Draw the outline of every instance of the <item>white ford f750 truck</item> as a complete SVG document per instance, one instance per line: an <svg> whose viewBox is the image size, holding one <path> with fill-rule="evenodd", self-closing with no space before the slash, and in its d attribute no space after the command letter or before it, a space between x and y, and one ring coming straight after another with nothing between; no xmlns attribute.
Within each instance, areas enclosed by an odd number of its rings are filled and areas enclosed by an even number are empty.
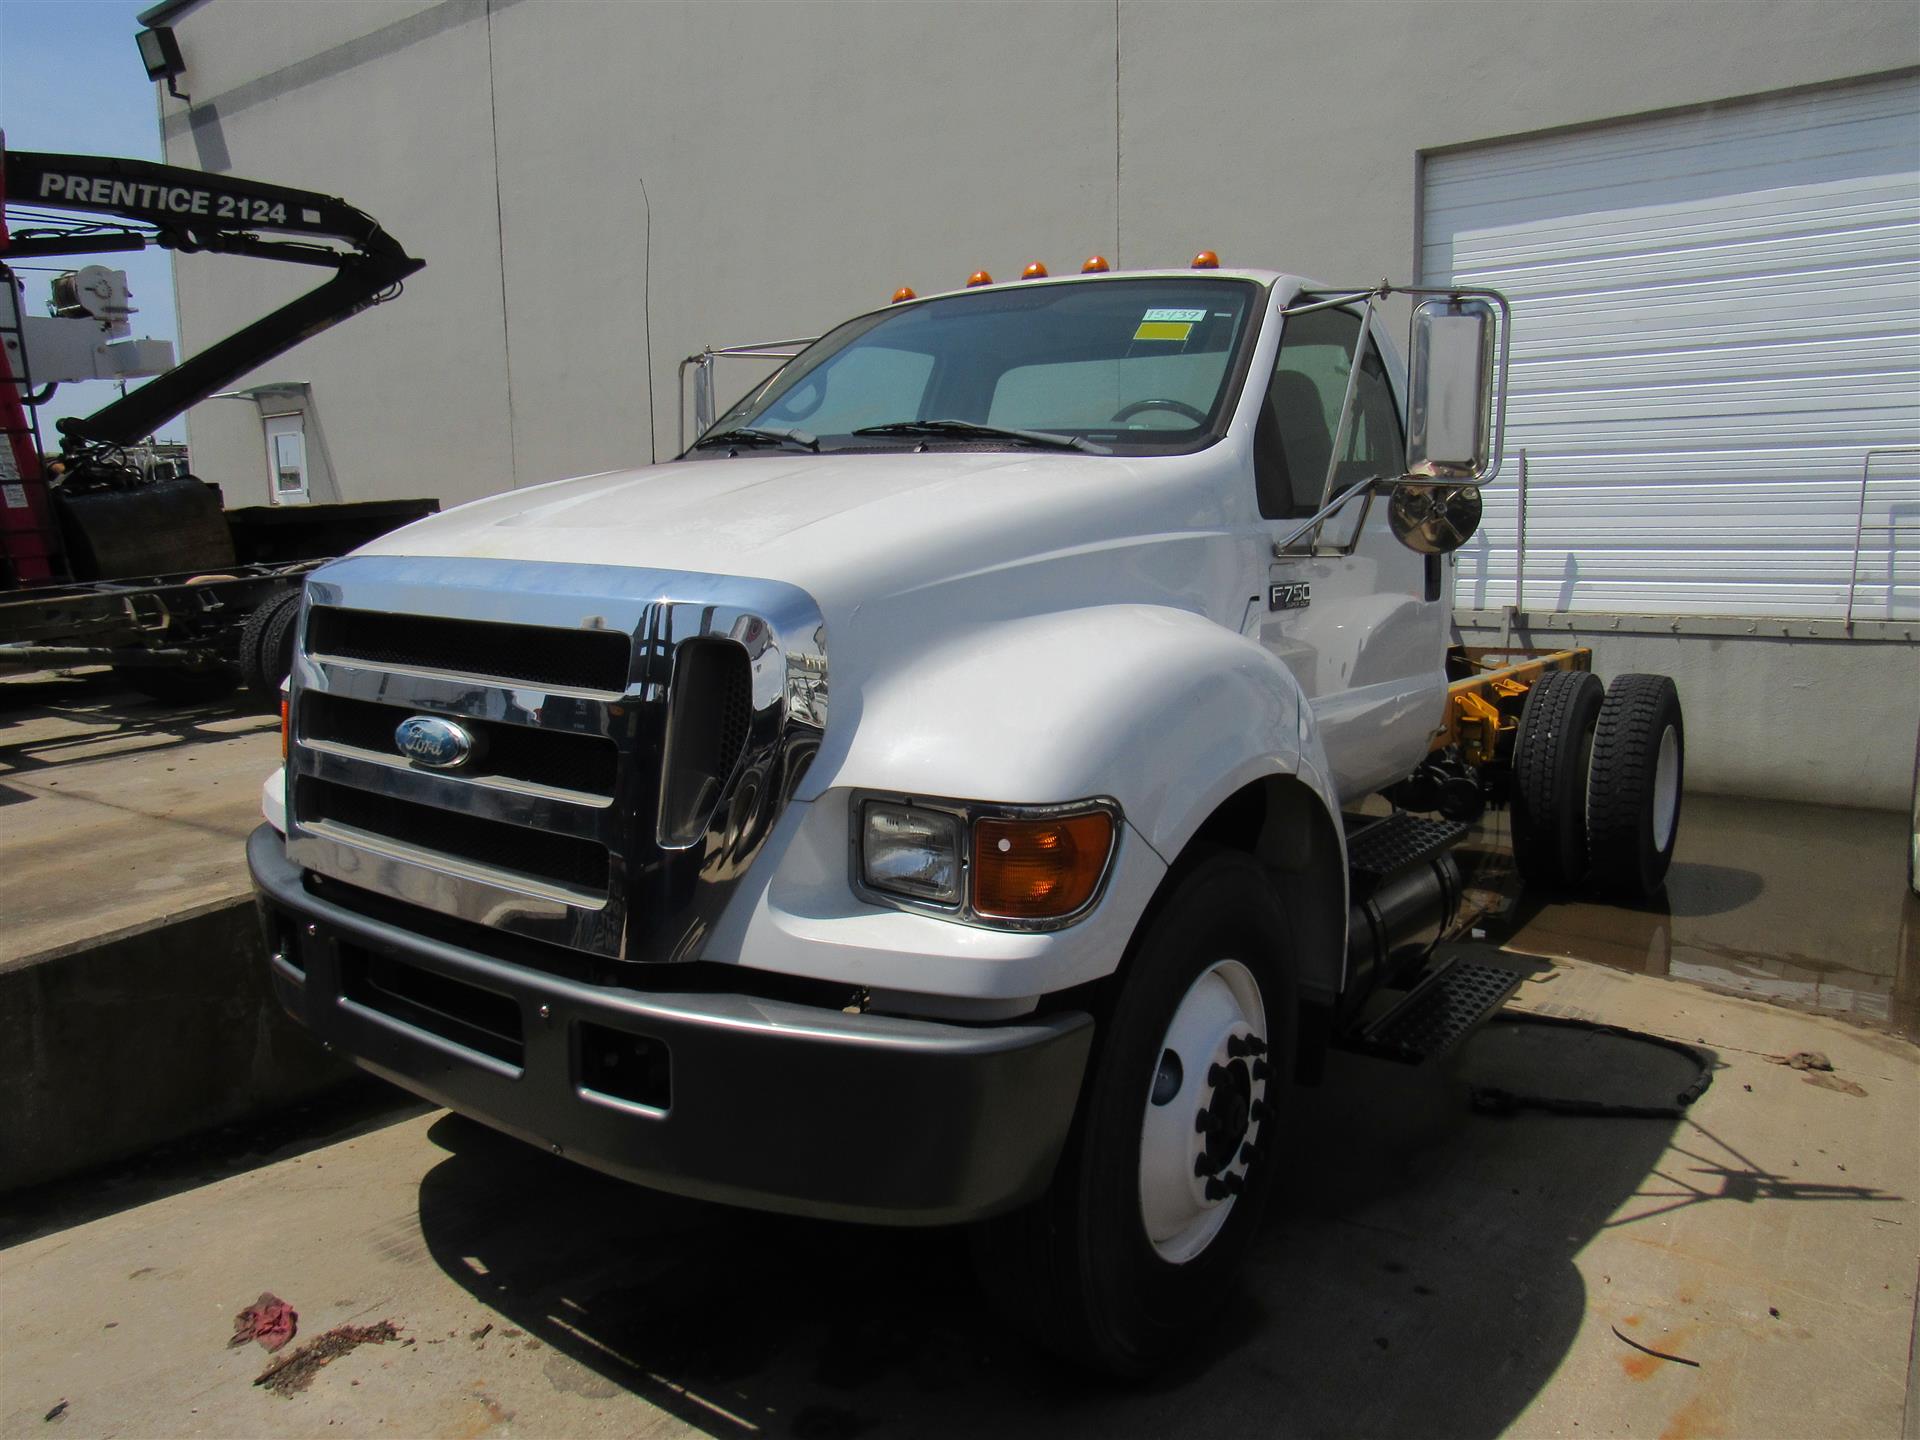
<svg viewBox="0 0 1920 1440"><path fill-rule="evenodd" d="M1386 286L1329 292L1267 270L1104 271L900 299L809 344L669 463L491 497L395 532L308 578L289 688L289 750L249 846L279 999L316 1034L376 1074L536 1144L648 1186L744 1205L887 1224L975 1223L988 1278L1053 1345L1116 1372L1140 1372L1192 1334L1217 1303L1287 1167L1287 1094L1332 1044L1419 1060L1504 1002L1513 976L1431 954L1460 897L1449 849L1484 800L1512 804L1516 848L1531 879L1642 892L1660 884L1677 829L1682 728L1670 680L1623 676L1606 695L1581 651L1519 661L1449 647L1450 551L1471 534L1498 454L1506 324L1498 295L1414 290L1409 378L1378 313Z"/></svg>

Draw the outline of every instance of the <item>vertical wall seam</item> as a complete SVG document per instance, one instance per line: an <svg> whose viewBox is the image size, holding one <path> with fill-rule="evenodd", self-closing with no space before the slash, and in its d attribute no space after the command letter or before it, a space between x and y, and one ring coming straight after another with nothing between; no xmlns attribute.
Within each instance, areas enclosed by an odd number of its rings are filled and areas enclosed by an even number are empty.
<svg viewBox="0 0 1920 1440"><path fill-rule="evenodd" d="M506 419L509 442L510 488L517 488L518 480L510 338L510 320L508 311L502 192L498 143L497 94L495 77L492 24L493 0L484 0L485 8L489 98L490 135L496 206L497 251L499 267Z"/></svg>
<svg viewBox="0 0 1920 1440"><path fill-rule="evenodd" d="M642 287L644 360L649 424L649 463L658 463L658 446L651 327L650 293L651 255L651 200L642 175L636 169L635 176L642 197L644 210Z"/></svg>
<svg viewBox="0 0 1920 1440"><path fill-rule="evenodd" d="M1120 0L1114 0L1114 225L1113 264L1116 269L1122 268L1120 233L1121 227L1121 109L1120 86L1121 50L1120 33Z"/></svg>

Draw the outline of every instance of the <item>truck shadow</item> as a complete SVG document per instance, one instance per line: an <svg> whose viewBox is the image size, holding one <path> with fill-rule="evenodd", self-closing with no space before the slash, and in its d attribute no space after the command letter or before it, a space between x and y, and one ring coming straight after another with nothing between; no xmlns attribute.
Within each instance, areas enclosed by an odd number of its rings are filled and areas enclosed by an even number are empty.
<svg viewBox="0 0 1920 1440"><path fill-rule="evenodd" d="M760 1215L665 1197L584 1170L450 1115L429 1133L449 1154L423 1180L419 1219L432 1256L462 1287L550 1349L544 1378L558 1390L610 1401L626 1391L711 1436L1012 1433L1186 1435L1384 1433L1416 1417L1421 1434L1488 1437L1506 1430L1562 1363L1595 1296L1573 1259L1602 1229L1646 1223L1680 1205L1875 1198L1853 1187L1802 1187L1759 1170L1691 1121L1592 1119L1529 1113L1502 1120L1472 1113L1472 1085L1628 1103L1668 1103L1697 1073L1686 1057L1623 1038L1501 1025L1475 1036L1448 1071L1413 1070L1337 1055L1326 1085L1301 1093L1294 1170L1238 1293L1222 1296L1219 1324L1187 1361L1149 1385L1124 1387L1077 1373L1021 1339L975 1286L962 1233L884 1230Z"/></svg>
<svg viewBox="0 0 1920 1440"><path fill-rule="evenodd" d="M0 688L0 772L24 774L53 767L71 759L178 748L276 728L278 720L246 692L197 703L165 703L130 690L111 671L99 669L70 673L53 673L8 679Z"/></svg>

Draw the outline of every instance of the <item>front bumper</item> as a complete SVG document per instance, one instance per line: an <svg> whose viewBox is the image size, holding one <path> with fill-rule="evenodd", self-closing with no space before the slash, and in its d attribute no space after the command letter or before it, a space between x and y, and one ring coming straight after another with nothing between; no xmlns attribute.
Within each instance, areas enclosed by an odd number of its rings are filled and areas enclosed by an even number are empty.
<svg viewBox="0 0 1920 1440"><path fill-rule="evenodd" d="M365 1068L422 1096L593 1167L658 1189L746 1206L830 1218L914 1226L964 1222L1017 1206L1045 1190L1071 1121L1092 1036L1091 1017L1076 1012L990 1028L841 1012L736 994L662 993L583 984L408 932L310 893L275 829L262 824L248 840L248 857L265 925L274 990L290 1014Z"/></svg>

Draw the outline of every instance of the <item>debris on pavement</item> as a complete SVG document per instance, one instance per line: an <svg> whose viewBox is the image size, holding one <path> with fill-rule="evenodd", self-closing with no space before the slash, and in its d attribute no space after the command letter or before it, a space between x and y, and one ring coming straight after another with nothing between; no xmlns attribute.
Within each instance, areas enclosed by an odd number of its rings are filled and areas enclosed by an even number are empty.
<svg viewBox="0 0 1920 1440"><path fill-rule="evenodd" d="M1764 1057L1772 1063L1783 1065L1796 1070L1809 1071L1831 1071L1833 1067L1831 1061L1824 1053L1816 1051L1797 1051L1785 1056L1771 1055Z"/></svg>
<svg viewBox="0 0 1920 1440"><path fill-rule="evenodd" d="M489 1322L470 1332L469 1339L473 1342L479 1342L484 1340L493 1329L493 1324Z"/></svg>
<svg viewBox="0 0 1920 1440"><path fill-rule="evenodd" d="M43 1422L51 1422L61 1417L68 1408L70 1402L65 1398L61 1398L43 1417Z"/></svg>
<svg viewBox="0 0 1920 1440"><path fill-rule="evenodd" d="M228 1343L228 1348L237 1348L255 1340L270 1353L277 1352L297 1334L298 1315L291 1305L270 1292L262 1292L257 1301L236 1314L233 1334Z"/></svg>
<svg viewBox="0 0 1920 1440"><path fill-rule="evenodd" d="M304 1344L291 1354L269 1366L252 1382L286 1398L306 1389L324 1366L364 1344L383 1344L399 1337L399 1330L389 1319L363 1326L339 1326Z"/></svg>
<svg viewBox="0 0 1920 1440"><path fill-rule="evenodd" d="M1676 1355L1653 1349L1627 1336L1616 1326L1609 1326L1613 1334L1619 1339L1633 1348L1655 1358L1694 1368L1700 1368L1700 1362Z"/></svg>

